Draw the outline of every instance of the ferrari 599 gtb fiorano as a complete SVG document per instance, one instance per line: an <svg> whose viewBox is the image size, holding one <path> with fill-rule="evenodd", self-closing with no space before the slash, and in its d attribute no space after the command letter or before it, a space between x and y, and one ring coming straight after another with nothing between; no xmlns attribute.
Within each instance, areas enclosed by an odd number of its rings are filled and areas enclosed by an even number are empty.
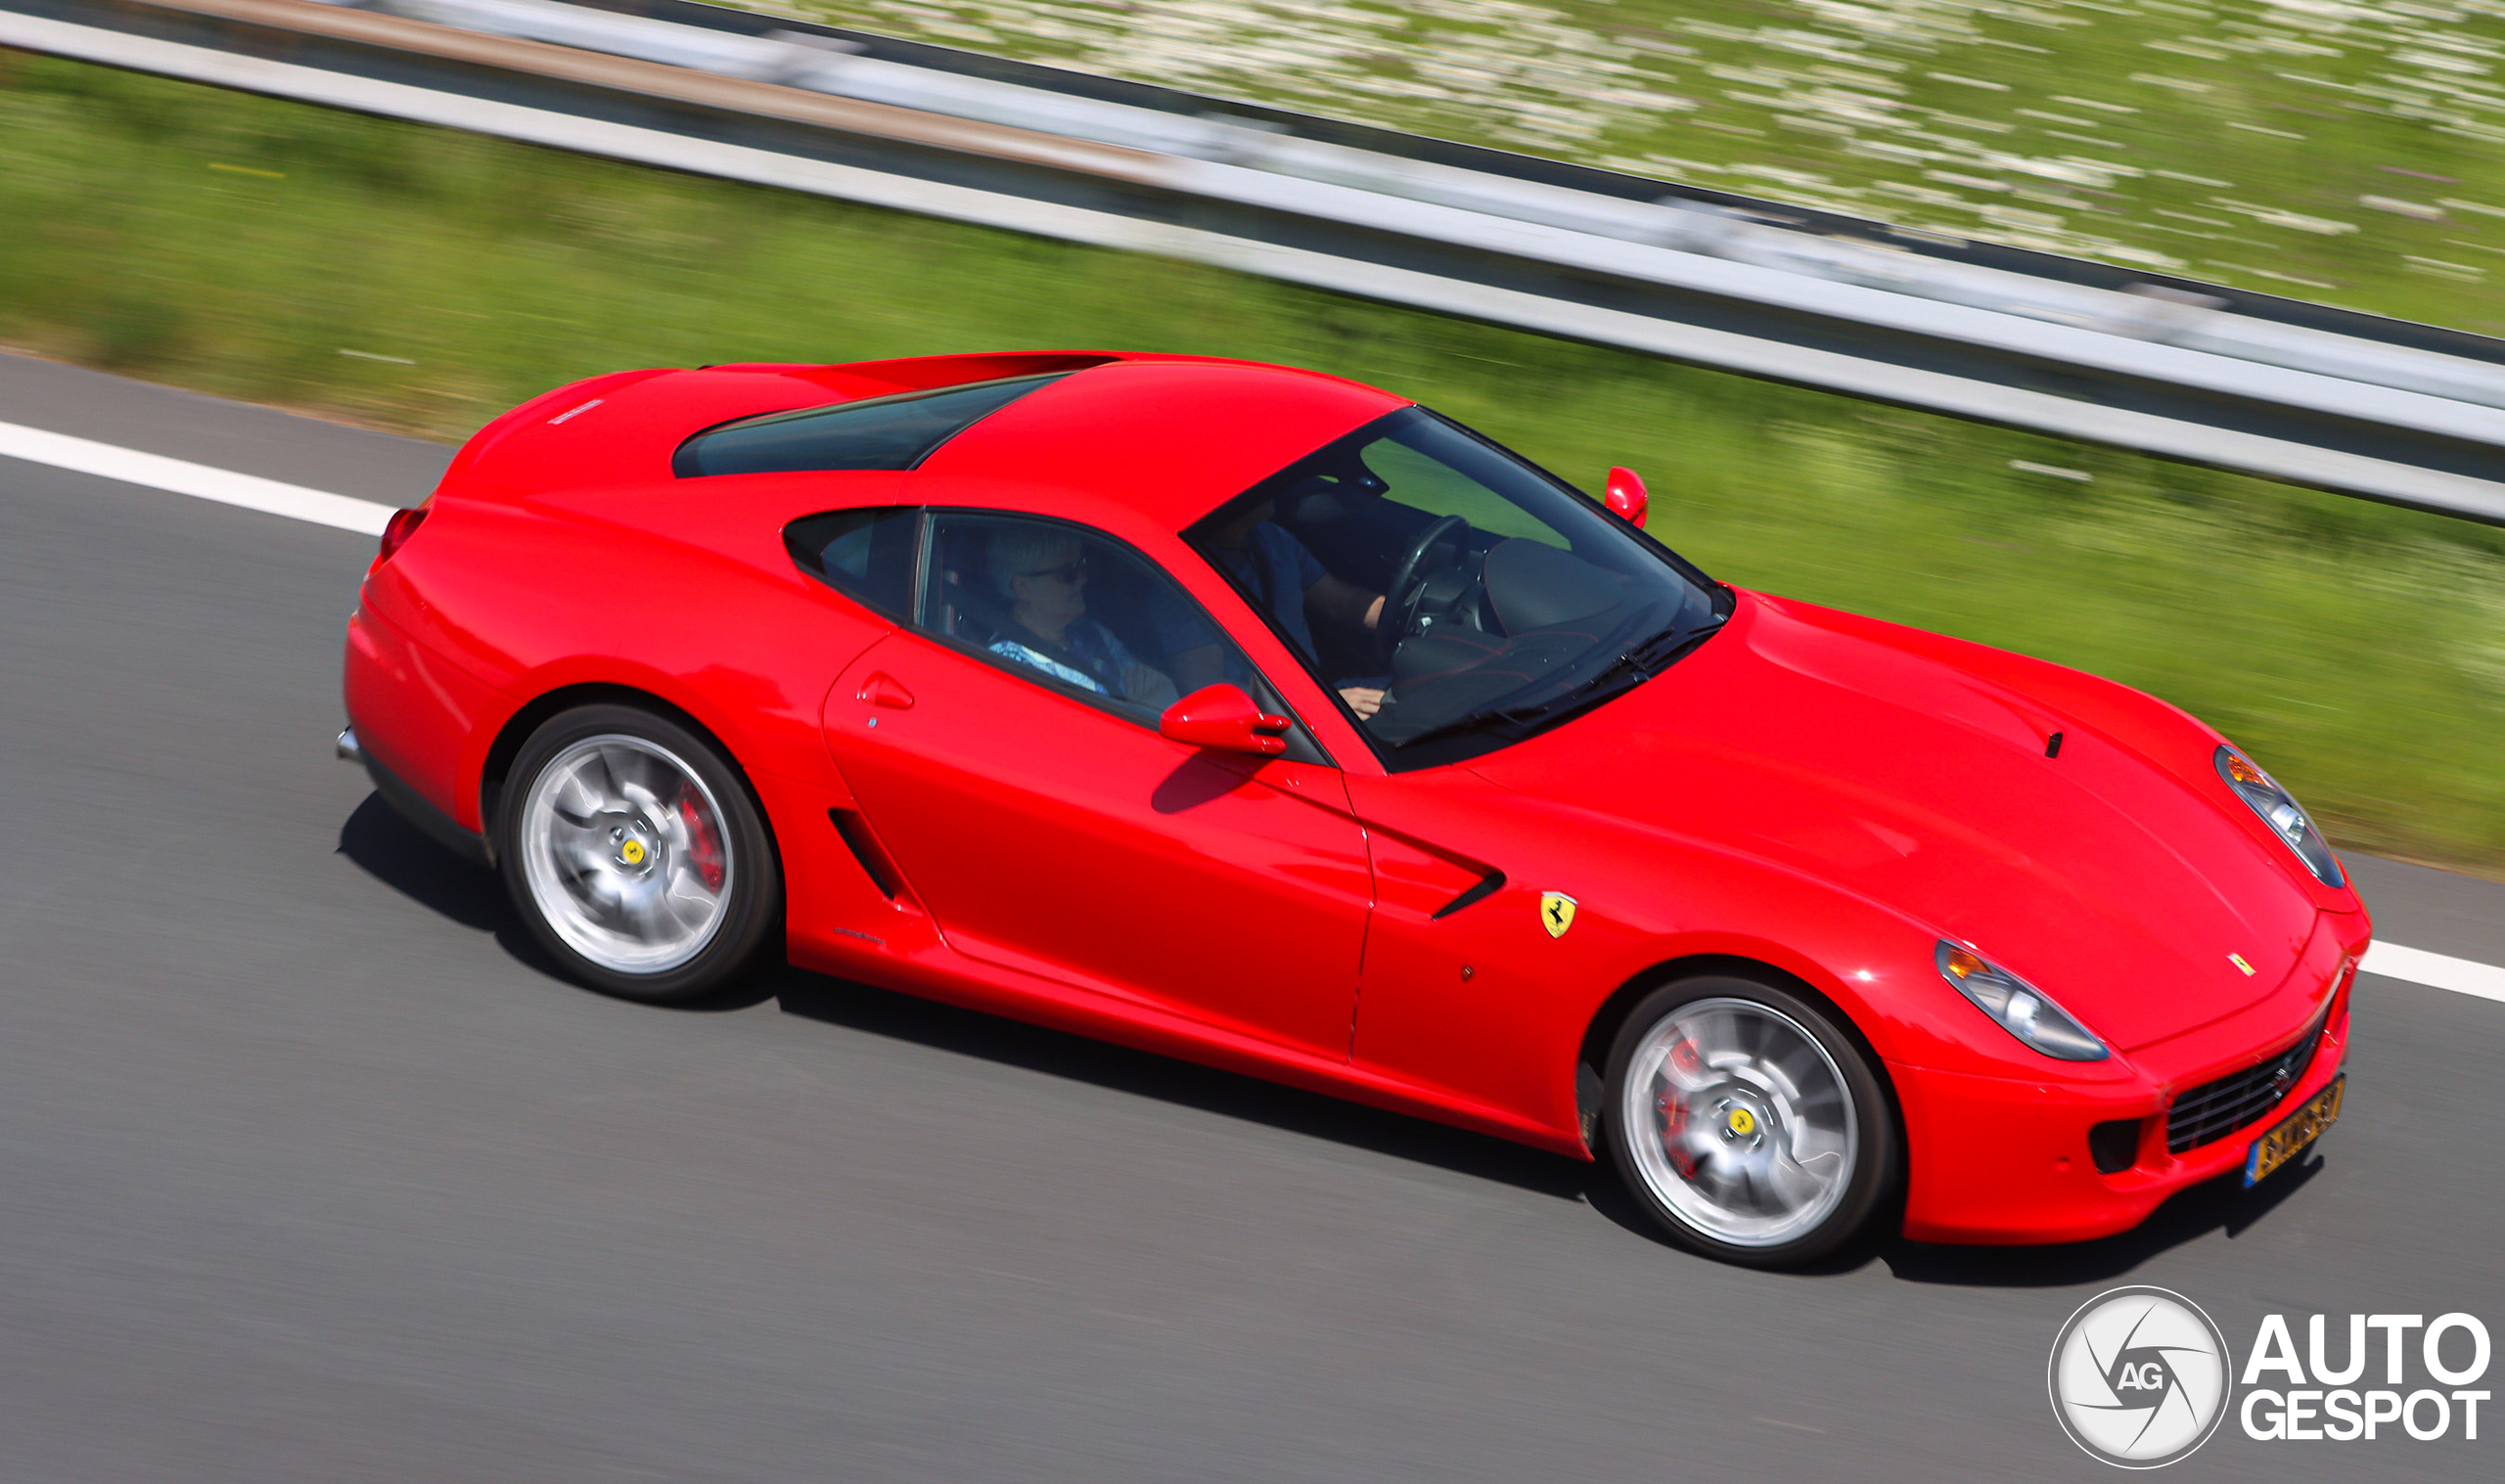
<svg viewBox="0 0 2505 1484"><path fill-rule="evenodd" d="M2350 985L2371 925L2319 831L2268 774L2197 719L2124 687L2008 652L1721 584L1644 533L1645 491L1618 470L1598 501L1465 427L1395 395L1313 372L1179 356L1040 353L627 372L558 389L499 418L468 442L430 502L393 519L347 632L343 743L399 810L500 874L530 931L585 985L645 1002L690 1001L777 962L1100 1036L1608 1162L1667 1236L1737 1263L1799 1264L1885 1218L1917 1239L2042 1243L2120 1232L2196 1181L2266 1178L2339 1113Z"/></svg>

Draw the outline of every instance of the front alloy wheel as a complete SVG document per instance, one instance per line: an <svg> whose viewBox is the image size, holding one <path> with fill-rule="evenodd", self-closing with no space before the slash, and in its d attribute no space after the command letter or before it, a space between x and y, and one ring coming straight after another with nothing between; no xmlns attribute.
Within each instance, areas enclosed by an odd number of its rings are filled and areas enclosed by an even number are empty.
<svg viewBox="0 0 2505 1484"><path fill-rule="evenodd" d="M521 749L504 791L498 836L500 861L510 891L535 935L585 983L626 997L657 1003L695 1000L724 986L753 964L778 918L781 896L778 867L748 790L707 742L660 716L625 706L602 705L569 710L542 726Z"/></svg>
<svg viewBox="0 0 2505 1484"><path fill-rule="evenodd" d="M1827 1010L1789 990L1741 978L1688 979L1654 991L1623 1025L1613 1052L1603 1122L1608 1151L1631 1193L1667 1233L1686 1246L1747 1266L1781 1267L1807 1262L1836 1248L1867 1223L1893 1172L1897 1155L1893 1115L1866 1057Z"/></svg>

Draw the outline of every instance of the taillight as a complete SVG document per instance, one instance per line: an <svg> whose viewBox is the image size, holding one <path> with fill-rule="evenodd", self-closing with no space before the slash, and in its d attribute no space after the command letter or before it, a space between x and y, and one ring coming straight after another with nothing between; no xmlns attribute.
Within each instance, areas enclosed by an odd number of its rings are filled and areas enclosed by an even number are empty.
<svg viewBox="0 0 2505 1484"><path fill-rule="evenodd" d="M429 512L429 506L422 506L397 510L388 519L381 540L377 562L388 561L422 525Z"/></svg>

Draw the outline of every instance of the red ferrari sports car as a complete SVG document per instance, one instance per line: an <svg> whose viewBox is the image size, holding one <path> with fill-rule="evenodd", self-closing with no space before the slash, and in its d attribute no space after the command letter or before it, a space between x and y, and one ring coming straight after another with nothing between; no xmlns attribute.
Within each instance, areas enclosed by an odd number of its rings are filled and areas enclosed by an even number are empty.
<svg viewBox="0 0 2505 1484"><path fill-rule="evenodd" d="M1621 470L1599 502L1487 439L1399 396L1314 372L1181 356L1044 353L625 372L559 389L502 416L468 442L431 500L392 520L347 630L343 747L418 824L500 872L530 929L584 984L647 1002L687 1001L777 961L1137 1045L1610 1162L1669 1237L1729 1261L1806 1262L1884 1216L1915 1239L2037 1243L2119 1232L2195 1181L2266 1177L2338 1115L2350 983L2371 925L2319 832L2288 793L2211 729L2145 695L2039 660L1720 584L1643 533L1643 486Z"/></svg>

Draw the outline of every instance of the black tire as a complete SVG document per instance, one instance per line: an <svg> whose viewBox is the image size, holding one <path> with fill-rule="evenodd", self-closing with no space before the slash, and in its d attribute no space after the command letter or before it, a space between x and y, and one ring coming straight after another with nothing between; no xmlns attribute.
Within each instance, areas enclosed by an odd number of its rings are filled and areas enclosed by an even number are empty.
<svg viewBox="0 0 2505 1484"><path fill-rule="evenodd" d="M1603 1152L1637 1206L1676 1244L1734 1264L1768 1269L1801 1266L1828 1255L1859 1234L1887 1201L1901 1164L1901 1139L1894 1108L1869 1055L1832 1008L1794 989L1752 978L1711 974L1674 981L1645 995L1624 1021L1611 1048L1601 1118ZM1757 1030L1762 1063L1701 1056L1698 1036L1728 1025L1733 1048ZM1821 1192L1785 1214L1773 1199L1787 1186ZM1804 1148L1815 1151L1777 1170L1765 1163ZM1835 1145L1847 1148L1842 1169L1829 1164ZM1815 1087L1822 1077L1833 1082L1832 1096Z"/></svg>
<svg viewBox="0 0 2505 1484"><path fill-rule="evenodd" d="M781 954L784 899L779 858L746 781L710 742L671 719L628 704L601 703L569 709L543 723L521 747L498 795L493 831L499 869L513 901L536 941L578 982L605 993L647 1004L684 1005L713 998ZM702 922L692 925L650 904L700 902ZM621 905L604 915L604 889L619 901L631 890L647 908L641 917ZM588 864L593 840L619 837L618 853ZM582 804L605 787L615 807L596 814ZM638 923L648 922L663 942L637 944ZM604 782L567 785L569 776Z"/></svg>

